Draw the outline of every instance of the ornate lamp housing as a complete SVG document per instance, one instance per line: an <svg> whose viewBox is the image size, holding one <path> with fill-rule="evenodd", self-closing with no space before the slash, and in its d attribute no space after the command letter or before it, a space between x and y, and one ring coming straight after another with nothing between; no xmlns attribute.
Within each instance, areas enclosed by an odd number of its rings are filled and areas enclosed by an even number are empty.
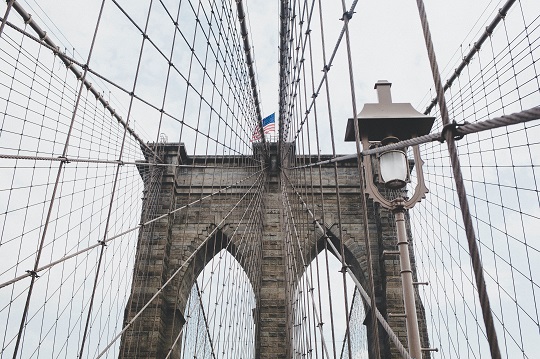
<svg viewBox="0 0 540 359"><path fill-rule="evenodd" d="M393 103L390 90L391 83L382 79L375 84L378 96L379 103L366 103L357 117L361 141L364 149L368 149L371 145L376 144L382 146L424 135L429 134L435 118L421 113L415 110L410 103ZM381 180L387 188L396 189L403 188L409 180L409 167L404 150L389 150L377 156ZM400 203L406 208L411 208L424 197L428 190L424 182L422 168L423 162L420 157L418 146L413 146L413 151L418 182L413 195L407 200ZM367 160L363 162L366 180L366 191L373 200L388 208L394 208L395 204L385 198L378 190L374 182L372 164L371 160ZM350 118L346 127L345 141L355 141L354 119Z"/></svg>

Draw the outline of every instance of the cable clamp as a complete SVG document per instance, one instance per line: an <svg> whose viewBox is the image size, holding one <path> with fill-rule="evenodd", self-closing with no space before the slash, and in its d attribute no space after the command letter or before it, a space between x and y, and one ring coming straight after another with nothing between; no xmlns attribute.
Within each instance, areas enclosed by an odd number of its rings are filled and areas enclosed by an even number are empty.
<svg viewBox="0 0 540 359"><path fill-rule="evenodd" d="M39 276L36 271L32 270L26 270L26 273L28 273L30 277L31 276L33 278L38 278Z"/></svg>
<svg viewBox="0 0 540 359"><path fill-rule="evenodd" d="M70 162L67 157L63 156L58 156L58 159L63 163L69 164Z"/></svg>
<svg viewBox="0 0 540 359"><path fill-rule="evenodd" d="M26 26L27 25L32 21L32 15L30 14L28 14L28 20L27 18L24 22Z"/></svg>
<svg viewBox="0 0 540 359"><path fill-rule="evenodd" d="M339 19L342 20L342 21L346 19L348 21L353 17L353 13L355 12L350 11L346 11L345 13L344 11L342 18Z"/></svg>
<svg viewBox="0 0 540 359"><path fill-rule="evenodd" d="M456 141L461 139L465 136L462 134L458 134L458 127L460 127L469 124L468 122L463 122L462 124L458 124L455 120L453 122L444 126L441 132L441 134L439 138L439 142L444 143L446 140L446 135L449 130L452 134L452 136Z"/></svg>
<svg viewBox="0 0 540 359"><path fill-rule="evenodd" d="M106 247L107 245L105 241L106 240L98 240L98 242L101 246Z"/></svg>

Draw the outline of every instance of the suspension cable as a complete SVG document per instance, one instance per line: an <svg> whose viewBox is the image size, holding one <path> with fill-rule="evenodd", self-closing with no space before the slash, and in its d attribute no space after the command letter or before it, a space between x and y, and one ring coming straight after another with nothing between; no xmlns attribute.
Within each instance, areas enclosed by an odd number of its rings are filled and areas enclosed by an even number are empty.
<svg viewBox="0 0 540 359"><path fill-rule="evenodd" d="M469 252L473 266L477 289L487 334L491 355L493 359L500 359L501 355L499 346L490 303L483 272L483 269L469 206L455 140L451 132L447 132L446 135L447 146L450 157L457 192L463 219L469 248ZM437 95L437 99L444 127L450 124L450 119L435 53L423 0L416 0L422 27L427 51Z"/></svg>
<svg viewBox="0 0 540 359"><path fill-rule="evenodd" d="M229 215L237 208L240 203L251 191L247 191L241 198L229 211L221 221L208 235L200 244L176 270L171 275L148 301L133 317L129 322L125 324L123 328L107 345L99 354L96 358L97 359L101 358L108 350L136 320L149 306L154 301L185 267L198 253L202 249L218 230L220 226L224 224ZM252 188L261 181L262 173L261 173L254 184L250 187Z"/></svg>
<svg viewBox="0 0 540 359"><path fill-rule="evenodd" d="M367 156L377 154L388 151L438 141L447 141L446 135L447 131L451 136L458 138L471 134L503 127L511 126L517 124L524 123L540 119L540 105L532 108L507 115L505 115L482 121L473 123L466 123L457 125L450 124L448 128L451 131L445 130L440 132L413 138L408 140L403 140L396 143L365 150L361 152L361 156ZM306 165L287 168L290 169L299 169L350 160L358 156L351 154L332 158L328 160L320 161Z"/></svg>
<svg viewBox="0 0 540 359"><path fill-rule="evenodd" d="M127 124L111 105L107 102L101 93L97 91L97 90L75 66L73 59L71 59L66 55L59 51L59 48L51 39L32 18L16 0L13 0L13 7L23 19L38 35L40 40L50 48L74 74L77 79L82 79L84 85L96 98L130 134L132 136L138 141L141 146L150 152L154 152L148 146ZM81 65L85 72L89 71L88 64Z"/></svg>
<svg viewBox="0 0 540 359"><path fill-rule="evenodd" d="M332 253L341 261L345 260L340 256L340 251L336 248L327 234L326 231L318 219L314 216L312 211L290 181L287 175L285 173L285 177L293 190L303 205L305 210L313 220L313 222L317 227L328 244L332 249ZM400 341L398 337L390 326L386 321L380 311L375 307L377 318L404 359L413 359L407 351L407 350ZM371 299L369 295L365 290L360 282L352 271L349 266L345 265L346 270L354 281L356 286L360 291L366 302L371 307Z"/></svg>
<svg viewBox="0 0 540 359"><path fill-rule="evenodd" d="M482 34L477 41L474 42L474 45L466 56L464 56L462 61L447 80L443 88L445 92L450 88L455 80L460 76L462 72L469 64L473 58L478 52L483 44L492 34L501 20L503 20L516 0L507 0L507 2L500 8L492 22L487 26ZM437 103L437 97L434 97L423 113L427 115L430 113Z"/></svg>
<svg viewBox="0 0 540 359"><path fill-rule="evenodd" d="M167 213L149 220L134 227L128 229L116 235L107 238L93 245L61 258L46 265L40 267L33 271L28 271L24 274L0 284L0 289L7 286L15 283L22 279L26 278L42 271L50 268L67 260L89 251L123 236L131 232L135 231L160 220L171 216L178 212L189 208L198 203L236 187L242 183L258 174L262 174L262 170L253 174L219 190L191 202L168 212Z"/></svg>

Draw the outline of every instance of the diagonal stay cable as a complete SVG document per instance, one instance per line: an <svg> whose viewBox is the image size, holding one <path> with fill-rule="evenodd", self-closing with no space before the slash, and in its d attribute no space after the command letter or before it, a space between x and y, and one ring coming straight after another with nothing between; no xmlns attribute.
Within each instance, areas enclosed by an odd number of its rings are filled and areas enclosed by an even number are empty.
<svg viewBox="0 0 540 359"><path fill-rule="evenodd" d="M230 210L217 226L215 227L201 243L179 267L148 301L133 317L113 339L108 344L99 354L96 358L97 359L101 358L108 350L136 320L142 313L172 281L180 272L202 248L206 245L208 241L218 230L225 222L246 196L251 193L251 189L260 182L264 172L259 170L259 176L252 186L249 189Z"/></svg>
<svg viewBox="0 0 540 359"><path fill-rule="evenodd" d="M288 209L289 214L292 222L292 226L294 230L295 238L297 242L298 250L299 250L303 268L306 268L308 264L306 263L302 249L299 241L299 237L296 224L294 220L294 217L288 196L285 190L284 192L283 201L283 207ZM311 299L313 305L313 309L314 313L317 318L319 323L322 323L322 316L318 312L316 302L313 291L309 291ZM319 325L318 327L321 334L321 340L326 357L330 358L324 337L322 325ZM310 281L306 276L306 281L309 288L313 287ZM285 176L290 185L291 184L289 179L285 174Z"/></svg>
<svg viewBox="0 0 540 359"><path fill-rule="evenodd" d="M459 137L488 130L524 123L540 119L540 105L532 108L518 112L489 119L484 121L473 123L468 123L456 126L452 133L454 137ZM446 140L443 135L448 131L443 129L443 131L398 142L394 144L386 145L360 152L362 156L366 156L411 146L433 142ZM287 168L290 169L300 169L343 161L349 160L357 157L357 154L351 154L301 166Z"/></svg>
<svg viewBox="0 0 540 359"><path fill-rule="evenodd" d="M18 159L41 161L59 161L69 163L71 162L76 163L87 163L123 165L152 166L178 168L221 168L224 166L198 165L177 164L163 163L157 163L137 161L124 161L118 160L96 159L91 159L57 156L59 157L39 156L16 155L6 154L0 154L0 158L17 160ZM254 166L245 165L241 168L260 168L260 165ZM257 159L251 159L255 162L263 162ZM233 167L224 167L227 169L236 169Z"/></svg>
<svg viewBox="0 0 540 359"><path fill-rule="evenodd" d="M491 355L493 359L501 358L501 354L488 293L484 277L483 267L476 238L477 238L473 224L462 173L461 168L460 161L454 135L451 131L441 134L446 137L447 147L452 169L457 194L461 210L462 217L465 227L466 236L469 248L469 253L477 286L477 290L487 334L487 338ZM450 119L439 70L424 3L422 0L416 0L419 15L421 22L426 48L429 60L434 83L443 127L451 126Z"/></svg>
<svg viewBox="0 0 540 359"><path fill-rule="evenodd" d="M252 92L253 100L254 98L256 112L258 129L260 133L262 139L262 143L265 143L265 139L259 98L255 73L254 66L253 68L254 61L249 40L247 28L245 11L244 9L242 0L236 0L238 19L240 23L241 32L246 60L246 64L247 64ZM266 145L262 147L266 149Z"/></svg>
<svg viewBox="0 0 540 359"><path fill-rule="evenodd" d="M296 194L298 198L302 203L305 210L313 220L313 221L321 232L325 239L332 249L334 255L341 261L342 259L339 250L335 247L323 226L321 224L318 219L316 219L313 213L298 191L296 189L286 174L282 172L293 190ZM377 308L375 308L377 318L382 326L385 330L396 347L404 359L413 359L400 341L398 337ZM350 268L346 266L347 273L349 273L356 286L360 291L366 302L371 309L371 298L360 282Z"/></svg>
<svg viewBox="0 0 540 359"><path fill-rule="evenodd" d="M235 187L256 175L264 172L262 170L242 179L231 185L214 192L164 214L160 216L147 221L108 238L93 245L66 256L61 258L46 265L40 267L35 270L35 274L50 268L67 260L75 257L86 252L123 236L129 233L144 227L159 220L170 216L177 212L188 208L207 199L224 192ZM33 275L30 271L25 274L17 277L13 279L0 284L0 289L17 282L22 279L26 278Z"/></svg>
<svg viewBox="0 0 540 359"><path fill-rule="evenodd" d="M240 226L244 221L245 215L249 212L248 227L250 228L257 222L254 222L253 217L257 211L253 210L254 211L248 211L254 201L256 201L255 207L260 207L262 200L262 193L261 189L264 185L264 181L260 181L258 190L256 191L256 195L252 196L246 208L238 222L232 234L230 234L229 240L227 244L222 250L229 250L238 231ZM187 321L178 334L170 348L166 358L169 358L176 346L182 335L182 332L187 324ZM240 240L236 246L239 248L248 241L245 236L245 231ZM208 316L207 316L206 320L212 320L216 312L217 307L215 307L213 312ZM219 296L219 300L223 298L223 288ZM214 336L209 334L209 338ZM212 271L216 270L213 266ZM219 224L216 228L220 228ZM203 286L203 292L205 289ZM219 337L217 341L219 342ZM218 299L216 296L216 300Z"/></svg>
<svg viewBox="0 0 540 359"><path fill-rule="evenodd" d="M208 337L210 345L212 357L216 359L213 342L210 333L208 322L203 303L201 296L201 293L197 279L195 282L196 290L197 295L203 318L205 326L206 333ZM171 353L172 349L172 347L170 351ZM169 357L169 355L166 356Z"/></svg>
<svg viewBox="0 0 540 359"><path fill-rule="evenodd" d="M153 150L134 132L116 111L95 88L78 69L74 66L75 61L60 51L59 48L32 18L17 1L13 1L13 7L23 19L38 35L41 43L42 43L52 50L73 73L77 79L82 79L84 85L96 98L114 117L140 144L144 149L153 153ZM79 65L87 72L91 72L86 64L84 65ZM13 24L12 28L16 28Z"/></svg>
<svg viewBox="0 0 540 359"><path fill-rule="evenodd" d="M337 52L345 34L346 28L348 26L348 22L344 24L336 41L336 44L331 54L327 64L324 65L323 71L323 75L316 90L312 95L312 99L304 114L304 118L300 123L297 132L293 141L297 138L304 124L307 120L309 115L322 88L326 81L331 67L336 56ZM349 17L349 21L352 19L358 0L354 0L347 13ZM291 151L290 147L288 151Z"/></svg>
<svg viewBox="0 0 540 359"><path fill-rule="evenodd" d="M498 25L505 17L516 0L507 0L507 2L500 8L492 22L487 26L482 34L474 44L467 55L463 57L462 61L447 80L443 88L445 92L451 87L453 83L461 74L465 67L469 65L474 56L480 49L483 44L492 34ZM437 103L437 96L430 101L430 103L424 111L426 115L430 113Z"/></svg>
<svg viewBox="0 0 540 359"><path fill-rule="evenodd" d="M67 67L74 73L76 77L80 76L80 72L76 66L81 68L121 91L153 109L184 125L194 131L219 143L219 140L212 137L173 115L156 105L149 102L141 97L137 94L132 92L93 70L87 65L81 63L64 53L62 53L56 45L51 45L43 39L51 39L43 32L45 38L37 38L13 24L7 21L7 25L43 46L49 48L54 54L59 56ZM90 82L86 82L85 86L96 98L115 118L124 128L126 125L124 120L101 94L94 88ZM171 67L175 69L178 74L186 81L188 85L202 100L206 104L210 107L212 111L222 119L221 114L216 111L202 94L185 77L177 68L175 64L171 64ZM141 139L133 129L128 128L128 132L147 150L153 153L144 140ZM238 151L229 146L224 143L220 143L228 149L236 153L240 153ZM225 122L227 126L238 136L238 134L230 125ZM155 46L149 37L147 40ZM246 144L246 140L241 140Z"/></svg>

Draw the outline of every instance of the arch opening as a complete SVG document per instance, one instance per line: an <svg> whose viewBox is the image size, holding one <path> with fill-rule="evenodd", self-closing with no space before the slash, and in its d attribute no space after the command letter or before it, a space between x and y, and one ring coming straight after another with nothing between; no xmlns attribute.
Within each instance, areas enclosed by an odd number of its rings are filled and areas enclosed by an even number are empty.
<svg viewBox="0 0 540 359"><path fill-rule="evenodd" d="M184 316L186 320L180 341L181 358L255 358L255 325L254 316L256 305L256 299L254 290L250 280L243 268L233 255L226 249L221 249L207 264L197 277L193 285L185 307Z"/></svg>
<svg viewBox="0 0 540 359"><path fill-rule="evenodd" d="M317 357L317 356L348 359L369 359L367 336L367 329L364 323L366 315L365 304L349 275L345 275L345 282L341 271L342 265L333 253L323 245L322 249L305 269L299 279L294 291L292 315L293 324L292 331L292 343L293 357ZM349 324L350 332L347 334L347 314L349 318ZM345 298L347 298L347 308L345 308Z"/></svg>

